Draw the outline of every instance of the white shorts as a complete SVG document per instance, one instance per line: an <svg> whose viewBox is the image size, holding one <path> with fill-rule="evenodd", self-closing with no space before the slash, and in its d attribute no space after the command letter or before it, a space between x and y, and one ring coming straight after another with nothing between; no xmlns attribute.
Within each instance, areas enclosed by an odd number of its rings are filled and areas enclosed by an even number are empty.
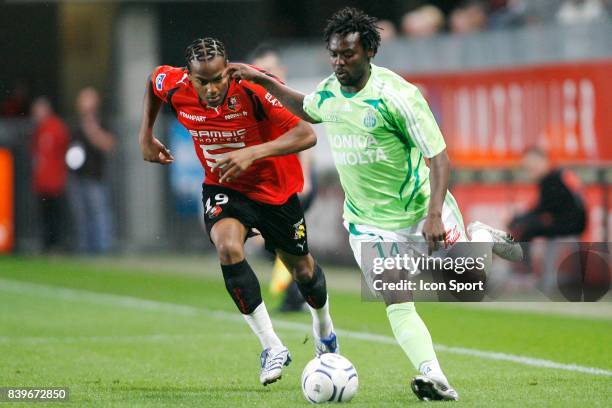
<svg viewBox="0 0 612 408"><path fill-rule="evenodd" d="M412 226L394 231L381 229L374 226L349 223L345 221L344 226L349 232L349 242L355 258L369 287L374 277L371 262L362 262L362 255L369 256L362 254L362 247L366 242L376 247L376 243L398 243L399 254L407 253L412 256L417 256L417 252L423 251L426 241L422 234L423 229L426 219L424 218ZM455 242L468 242L465 231L462 217L454 197L448 192L442 210L442 219L445 229L450 236L451 246L437 250L431 255L444 257ZM381 254L382 257L389 257L395 254ZM366 247L371 250L370 246Z"/></svg>

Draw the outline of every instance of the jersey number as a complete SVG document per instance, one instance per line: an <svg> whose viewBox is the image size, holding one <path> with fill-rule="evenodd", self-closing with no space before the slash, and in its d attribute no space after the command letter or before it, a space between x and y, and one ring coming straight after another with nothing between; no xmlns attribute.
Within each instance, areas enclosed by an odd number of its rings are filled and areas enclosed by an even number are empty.
<svg viewBox="0 0 612 408"><path fill-rule="evenodd" d="M221 193L219 193L214 196L215 204L213 205L222 205L228 203L229 199L228 195ZM211 202L211 198L208 198L205 204L206 210L207 213L212 210Z"/></svg>

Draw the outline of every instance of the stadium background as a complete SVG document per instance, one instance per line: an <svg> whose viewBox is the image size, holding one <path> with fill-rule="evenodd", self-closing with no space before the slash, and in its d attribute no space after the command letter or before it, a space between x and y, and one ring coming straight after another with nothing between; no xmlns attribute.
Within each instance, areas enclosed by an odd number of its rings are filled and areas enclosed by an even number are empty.
<svg viewBox="0 0 612 408"><path fill-rule="evenodd" d="M162 250L191 251L210 249L197 222L201 171L168 110L157 128L157 134L179 153L179 160L170 169L148 165L141 161L136 137L145 77L159 64L183 65L183 47L194 37L212 35L226 41L232 60L244 60L255 45L265 40L280 45L290 84L307 92L330 72L320 33L327 16L345 3L340 1L254 1L166 2L105 2L101 3L17 1L2 4L0 14L3 62L0 77L3 95L9 95L18 80L27 83L30 96L49 95L63 118L72 118L75 94L82 86L93 85L103 93L105 113L120 143L111 160L110 183L117 236L116 249L121 252ZM480 31L464 36L447 32L428 38L399 37L384 43L374 63L393 69L422 86L446 138L454 168L453 187L467 222L477 218L502 228L514 213L532 203L536 192L516 168L523 148L537 144L546 147L557 164L572 166L585 183L590 225L582 239L608 242L612 225L612 194L607 186L611 177L612 147L608 141L612 130L608 102L612 96L612 45L612 23L608 17L591 24L559 25L554 16L562 1L529 1L529 22L516 27ZM12 155L14 166L14 201L6 193L0 246L6 251L35 254L39 248L37 215L30 190L28 144L31 127L27 117L1 120L0 144ZM313 250L324 258L351 262L340 219L342 197L325 137L320 137L314 154L322 188L308 219ZM425 1L364 2L351 3L399 26L402 14ZM457 2L437 1L442 10L450 13Z"/></svg>
<svg viewBox="0 0 612 408"><path fill-rule="evenodd" d="M170 145L177 159L169 168L142 162L137 137L145 80L157 64L183 65L183 49L194 37L216 36L226 42L232 60L242 60L263 40L279 45L290 84L307 92L331 72L321 34L327 16L348 3L399 26L403 15L421 4L434 3L449 17L459 2L447 0L332 1L205 1L53 2L11 0L0 3L0 104L21 84L26 84L30 98L47 94L64 120L74 121L74 101L79 89L92 84L102 93L105 116L119 143L110 159L108 176L116 235L113 253L89 258L74 251L75 236L71 222L65 223L68 251L43 255L37 206L31 185L30 140L33 126L27 115L0 119L0 282L0 386L68 386L76 406L296 406L305 403L299 392L299 374L312 355L309 315L271 313L274 324L295 358L278 385L263 389L257 381L259 347L226 294L216 258L199 221L201 169L191 143L167 109L156 127L156 135ZM421 86L445 135L453 167L452 187L467 222L477 219L501 227L536 198L536 189L518 168L518 158L525 147L536 144L546 147L556 163L574 169L584 183L589 215L589 230L579 239L608 242L611 236L612 124L612 12L609 1L602 1L608 16L588 24L560 25L555 17L564 0L522 0L524 23L503 28L488 25L466 35L453 34L446 25L440 34L427 38L398 37L383 43L375 63L393 69ZM612 309L609 297L598 303L421 303L418 307L431 332L442 363L466 406L609 406L612 371ZM307 217L311 249L324 266L343 353L358 367L361 388L352 406L402 406L415 401L407 386L412 369L392 336L382 305L361 300L359 276L341 224L342 197L326 136L320 135L315 153L320 193ZM248 257L261 280L268 309L274 311L280 302L266 291L271 269L270 260ZM543 241L541 255L551 255Z"/></svg>

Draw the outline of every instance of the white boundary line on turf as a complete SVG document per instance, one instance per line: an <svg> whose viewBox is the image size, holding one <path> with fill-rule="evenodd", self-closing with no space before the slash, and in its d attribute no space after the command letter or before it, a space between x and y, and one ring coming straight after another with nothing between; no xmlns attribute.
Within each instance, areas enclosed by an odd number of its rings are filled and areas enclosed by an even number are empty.
<svg viewBox="0 0 612 408"><path fill-rule="evenodd" d="M24 294L25 293L71 301L84 301L92 303L113 306L120 306L142 310L169 312L186 316L193 316L204 314L227 321L226 320L244 322L243 318L237 313L145 299L135 297L54 286L0 278L0 291ZM612 376L612 370L604 369L573 364L566 364L553 361L512 354L435 344L435 350L460 355L466 355L490 360L503 361L543 368L547 368L606 376ZM338 336L372 342L395 345L396 341L393 337L363 332L344 330L337 330ZM274 323L275 327L290 330L311 331L311 325L275 319Z"/></svg>
<svg viewBox="0 0 612 408"><path fill-rule="evenodd" d="M0 336L0 344L38 344L42 345L51 344L70 344L87 342L96 343L122 343L145 342L160 342L180 340L190 340L208 337L208 335L202 334L180 334L156 333L155 334L143 335L107 336L94 335L92 336L69 336L65 337L55 336L29 336L25 337L11 336ZM215 335L215 337L226 338L252 338L252 334L221 333Z"/></svg>

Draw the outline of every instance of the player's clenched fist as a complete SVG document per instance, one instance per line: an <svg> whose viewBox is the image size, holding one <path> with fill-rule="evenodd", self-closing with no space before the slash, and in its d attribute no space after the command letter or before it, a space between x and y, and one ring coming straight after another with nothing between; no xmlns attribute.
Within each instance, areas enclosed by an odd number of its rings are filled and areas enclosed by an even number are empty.
<svg viewBox="0 0 612 408"><path fill-rule="evenodd" d="M174 158L169 151L158 139L154 138L148 138L140 141L140 143L142 156L145 161L159 163L163 165L171 164L174 160Z"/></svg>
<svg viewBox="0 0 612 408"><path fill-rule="evenodd" d="M433 215L429 214L426 219L422 232L423 237L425 238L428 244L428 251L430 256L433 251L440 249L443 242L444 248L448 247L447 246L446 239L446 234L443 222L439 215Z"/></svg>

